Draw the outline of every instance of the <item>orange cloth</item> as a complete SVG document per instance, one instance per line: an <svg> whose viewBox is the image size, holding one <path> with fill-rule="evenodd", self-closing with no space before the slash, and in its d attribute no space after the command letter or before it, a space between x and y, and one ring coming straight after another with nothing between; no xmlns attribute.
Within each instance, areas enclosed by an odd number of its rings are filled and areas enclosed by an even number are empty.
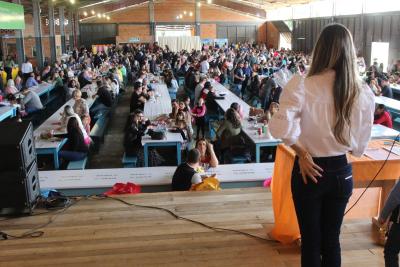
<svg viewBox="0 0 400 267"><path fill-rule="evenodd" d="M291 191L291 174L294 163L295 153L291 148L281 144L277 148L272 182L271 186L273 207L275 220L275 225L269 235L276 240L284 244L289 244L300 238L300 234ZM371 181L382 166L384 160L374 160L364 156L357 158L348 154L348 160L352 163L353 171L353 177L354 181ZM400 160L389 160L386 164L375 180L396 180L400 175ZM369 148L376 148L383 146L384 140L374 140L369 143ZM389 139L388 142L394 142Z"/></svg>

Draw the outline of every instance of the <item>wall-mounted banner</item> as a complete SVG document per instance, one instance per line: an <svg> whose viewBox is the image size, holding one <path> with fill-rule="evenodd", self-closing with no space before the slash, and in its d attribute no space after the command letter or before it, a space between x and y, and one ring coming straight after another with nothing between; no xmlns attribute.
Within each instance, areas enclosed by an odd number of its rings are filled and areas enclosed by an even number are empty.
<svg viewBox="0 0 400 267"><path fill-rule="evenodd" d="M14 30L21 29L25 29L24 13L24 9L22 5L0 1L0 29L10 29Z"/></svg>
<svg viewBox="0 0 400 267"><path fill-rule="evenodd" d="M129 38L128 43L140 43L140 38L138 37L131 37L133 38Z"/></svg>

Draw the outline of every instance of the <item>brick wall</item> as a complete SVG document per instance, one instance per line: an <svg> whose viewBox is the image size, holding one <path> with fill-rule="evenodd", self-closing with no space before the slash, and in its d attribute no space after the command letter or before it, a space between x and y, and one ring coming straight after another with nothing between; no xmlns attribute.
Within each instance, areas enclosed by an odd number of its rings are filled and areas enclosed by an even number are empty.
<svg viewBox="0 0 400 267"><path fill-rule="evenodd" d="M117 43L123 43L128 42L129 38L135 37L139 37L142 43L143 42L150 42L152 41L152 37L150 35L150 29L149 25L134 25L120 24L122 25L118 25L118 35L116 39Z"/></svg>
<svg viewBox="0 0 400 267"><path fill-rule="evenodd" d="M217 38L217 28L216 24L201 24L200 28L201 34L200 33L201 39L212 38Z"/></svg>

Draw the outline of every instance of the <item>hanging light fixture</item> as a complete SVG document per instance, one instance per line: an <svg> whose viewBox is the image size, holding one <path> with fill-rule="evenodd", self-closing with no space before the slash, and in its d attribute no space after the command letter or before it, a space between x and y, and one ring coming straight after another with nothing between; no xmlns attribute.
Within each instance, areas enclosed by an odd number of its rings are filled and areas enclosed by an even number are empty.
<svg viewBox="0 0 400 267"><path fill-rule="evenodd" d="M85 11L84 10L83 14L86 18L88 15L89 14Z"/></svg>
<svg viewBox="0 0 400 267"><path fill-rule="evenodd" d="M95 15L95 11L93 10L91 10L91 14L94 15Z"/></svg>
<svg viewBox="0 0 400 267"><path fill-rule="evenodd" d="M185 11L183 11L183 14L186 15L188 13Z"/></svg>
<svg viewBox="0 0 400 267"><path fill-rule="evenodd" d="M197 5L199 7L201 7L202 4L200 3L202 2L198 2Z"/></svg>
<svg viewBox="0 0 400 267"><path fill-rule="evenodd" d="M191 18L193 16L193 12L190 12L189 15Z"/></svg>
<svg viewBox="0 0 400 267"><path fill-rule="evenodd" d="M98 18L101 18L102 16L99 12L97 15Z"/></svg>

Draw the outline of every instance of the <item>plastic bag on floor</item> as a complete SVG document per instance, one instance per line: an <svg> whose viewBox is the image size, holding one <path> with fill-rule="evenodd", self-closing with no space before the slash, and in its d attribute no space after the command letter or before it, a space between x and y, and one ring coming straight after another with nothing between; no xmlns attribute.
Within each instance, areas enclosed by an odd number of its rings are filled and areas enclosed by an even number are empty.
<svg viewBox="0 0 400 267"><path fill-rule="evenodd" d="M126 194L137 194L141 192L141 186L129 182L125 184L123 183L117 183L108 191L103 194L107 195L111 195Z"/></svg>

